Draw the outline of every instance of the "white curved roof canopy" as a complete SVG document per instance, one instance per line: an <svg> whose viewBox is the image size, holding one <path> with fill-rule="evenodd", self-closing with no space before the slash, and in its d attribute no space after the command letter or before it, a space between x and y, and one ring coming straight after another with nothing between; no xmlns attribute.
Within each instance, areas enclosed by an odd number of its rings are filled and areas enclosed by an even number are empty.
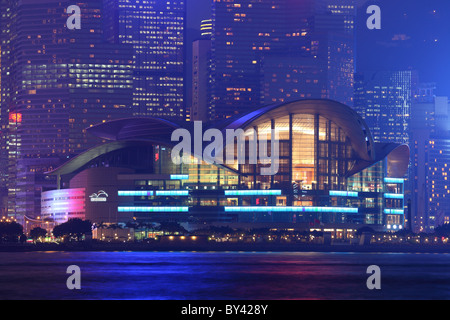
<svg viewBox="0 0 450 320"><path fill-rule="evenodd" d="M338 102L330 100L301 100L293 102L268 106L249 113L240 117L225 127L224 129L236 129L240 128L244 129L275 119L287 116L291 114L304 114L319 115L333 122L343 130L349 138L353 148L361 160L363 160L371 162L375 160L374 143L369 129L366 123L354 110L347 106Z"/></svg>
<svg viewBox="0 0 450 320"><path fill-rule="evenodd" d="M353 175L365 169L386 158L387 160L388 176L402 178L406 174L409 162L410 151L408 145L374 143L369 128L363 119L351 108L338 102L329 100L301 100L288 103L266 106L218 123L212 123L204 126L204 130L211 128L215 128L224 132L228 129L247 129L271 120L291 115L302 114L319 115L333 122L345 132L350 141L355 157L355 165L347 176ZM111 121L88 128L88 132L98 137L112 141L106 144L98 146L71 160L51 173L64 175L74 171L102 154L123 148L132 145L151 143L161 144L170 147L176 144L169 140L174 129L182 128L193 132L193 122L180 124L157 118L131 118ZM236 171L228 167L232 171Z"/></svg>

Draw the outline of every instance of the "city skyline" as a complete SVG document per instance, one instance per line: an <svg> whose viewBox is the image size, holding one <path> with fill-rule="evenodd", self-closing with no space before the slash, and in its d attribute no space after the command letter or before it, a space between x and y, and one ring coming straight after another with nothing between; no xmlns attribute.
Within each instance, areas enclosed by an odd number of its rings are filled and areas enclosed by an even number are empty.
<svg viewBox="0 0 450 320"><path fill-rule="evenodd" d="M450 65L446 62L445 53L450 45L450 41L446 35L446 31L449 27L450 4L444 1L438 0L427 1L423 0L416 1L412 4L382 0L373 1L361 0L355 0L358 11L358 17L356 24L359 59L357 59L357 72L368 73L373 73L377 71L397 71L412 68L419 71L424 82L435 82L439 84L437 94L446 96L450 96L450 83L445 75L450 72ZM188 24L189 28L198 30L202 19L210 19L211 0L199 0L197 1L188 1L187 8L189 13ZM366 28L367 15L366 10L369 4L378 4L382 11L382 29L374 31ZM413 48L420 50L420 54L416 55L407 54Z"/></svg>
<svg viewBox="0 0 450 320"><path fill-rule="evenodd" d="M269 300L286 300L298 311L295 300L410 299L450 299L450 58L450 2L446 0L79 0L0 0L0 299L169 300L169 308L157 301L154 309L171 318L186 316L254 315L263 318L282 318L280 308Z"/></svg>
<svg viewBox="0 0 450 320"><path fill-rule="evenodd" d="M118 119L147 117L178 122L185 120L219 121L233 118L261 106L275 104L286 104L301 100L333 100L354 108L367 123L371 138L376 143L409 145L411 150L416 150L410 138L414 102L427 77L422 77L421 67L381 68L376 62L370 66L376 69L373 73L360 68L373 56L361 54L358 47L369 40L360 37L369 31L381 39L392 32L400 32L401 27L385 32L400 8L383 6L383 10L397 9L383 17L381 30L370 30L360 22L367 18L365 2L326 0L290 1L276 2L272 0L233 2L208 2L211 6L193 13L193 5L179 0L160 8L154 1L145 4L103 0L93 0L81 5L81 30L68 30L64 25L66 4L52 2L33 5L25 2L19 5L7 0L3 0L2 31L2 126L6 129L2 133L3 192L10 216L36 218L40 211L40 193L55 188L65 188L60 179L47 173L105 141L106 137L93 138L88 129ZM342 169L337 177L328 176L325 184L312 177L312 168L321 163L320 156L312 160L300 160L311 169L297 173L306 181L321 185L347 187ZM296 168L288 170L281 165L282 170L267 188L274 186L274 182L295 185ZM434 230L436 221L445 220L450 213L435 210L427 216L427 230ZM405 197L410 201L418 189L411 186L415 178L412 166L406 178ZM395 33L390 42L407 42L422 34ZM51 21L59 26L40 20L39 10L48 10L53 15ZM41 25L33 30L19 27L18 22L26 12L31 18L22 26ZM428 14L440 23L441 8L437 6ZM40 46L38 51L20 51L27 44ZM284 120L273 119L272 127L281 126ZM208 26L209 33L201 35L201 24ZM439 83L435 82L433 94L439 97ZM193 25L197 31L195 38L189 30ZM386 45L375 42L376 51ZM403 14L403 19L408 20L409 11ZM432 195L444 192L433 189ZM408 202L404 203L405 210L410 210ZM211 19L205 17L211 9ZM16 54L22 60L14 60Z"/></svg>

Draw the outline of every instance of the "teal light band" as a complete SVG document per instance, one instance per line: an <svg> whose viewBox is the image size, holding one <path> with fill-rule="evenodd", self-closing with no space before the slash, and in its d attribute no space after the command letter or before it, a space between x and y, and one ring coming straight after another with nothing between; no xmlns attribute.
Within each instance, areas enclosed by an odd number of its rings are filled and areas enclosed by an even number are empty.
<svg viewBox="0 0 450 320"><path fill-rule="evenodd" d="M130 213L128 212L143 213L152 213L157 212L159 213L166 212L170 213L175 212L187 212L189 211L189 207L158 207L154 206L156 207L118 207L118 212L123 212Z"/></svg>
<svg viewBox="0 0 450 320"><path fill-rule="evenodd" d="M402 209L384 209L384 213L387 214L404 215L404 210Z"/></svg>
<svg viewBox="0 0 450 320"><path fill-rule="evenodd" d="M386 183L403 184L404 184L404 179L396 178L384 178L384 182Z"/></svg>
<svg viewBox="0 0 450 320"><path fill-rule="evenodd" d="M156 196L189 196L189 191L187 190L171 190L165 191L167 190L162 190L160 191L156 191Z"/></svg>
<svg viewBox="0 0 450 320"><path fill-rule="evenodd" d="M226 190L225 193L226 196L269 196L282 195L282 191L280 190Z"/></svg>
<svg viewBox="0 0 450 320"><path fill-rule="evenodd" d="M153 196L154 194L154 192L152 191L145 191L137 190L135 191L118 191L118 196L130 196L128 197L135 196Z"/></svg>
<svg viewBox="0 0 450 320"><path fill-rule="evenodd" d="M172 180L189 180L189 175L171 175L170 178Z"/></svg>
<svg viewBox="0 0 450 320"><path fill-rule="evenodd" d="M331 196L342 197L358 197L359 195L359 193L358 192L344 191L329 191L329 195Z"/></svg>
<svg viewBox="0 0 450 320"><path fill-rule="evenodd" d="M384 196L386 199L404 199L404 195L402 194L396 194L388 193L384 194Z"/></svg>
<svg viewBox="0 0 450 320"><path fill-rule="evenodd" d="M313 212L322 213L357 213L359 212L358 208L340 207L289 207L257 206L248 206L246 207L232 206L230 207L225 207L225 212L298 212L315 213Z"/></svg>

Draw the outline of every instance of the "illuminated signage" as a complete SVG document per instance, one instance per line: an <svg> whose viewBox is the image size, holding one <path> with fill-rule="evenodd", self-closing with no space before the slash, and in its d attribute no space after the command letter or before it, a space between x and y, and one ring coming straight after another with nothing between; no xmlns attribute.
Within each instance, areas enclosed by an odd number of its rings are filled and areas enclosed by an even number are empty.
<svg viewBox="0 0 450 320"><path fill-rule="evenodd" d="M21 123L22 121L22 114L20 113L10 113L9 116L9 122L12 123Z"/></svg>
<svg viewBox="0 0 450 320"><path fill-rule="evenodd" d="M100 191L91 195L90 196L90 201L93 202L107 202L107 200L109 196L105 191L101 190Z"/></svg>

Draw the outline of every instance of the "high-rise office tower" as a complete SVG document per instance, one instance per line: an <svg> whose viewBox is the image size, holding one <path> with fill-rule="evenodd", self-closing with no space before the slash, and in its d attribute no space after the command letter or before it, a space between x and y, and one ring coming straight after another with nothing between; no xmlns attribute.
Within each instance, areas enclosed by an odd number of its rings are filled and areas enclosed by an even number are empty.
<svg viewBox="0 0 450 320"><path fill-rule="evenodd" d="M355 87L355 101L354 108L366 121L372 132L374 141L386 143L409 143L409 131L412 98L413 92L417 85L418 77L416 71L403 71L387 72L378 72L368 79L363 75L358 75Z"/></svg>
<svg viewBox="0 0 450 320"><path fill-rule="evenodd" d="M316 15L311 20L309 29L303 29L299 32L292 34L293 44L287 44L287 47L277 52L273 51L266 53L262 59L261 69L262 79L262 105L278 102L285 102L297 99L332 99L350 106L353 105L354 60L353 47L353 31L347 27L343 16L333 15Z"/></svg>
<svg viewBox="0 0 450 320"><path fill-rule="evenodd" d="M355 29L355 24L357 8L357 1L353 0L319 0L322 1L321 7L322 5L327 12L331 13L332 15L336 15L340 16L344 18L344 25L347 30L352 31Z"/></svg>
<svg viewBox="0 0 450 320"><path fill-rule="evenodd" d="M8 214L16 217L20 220L25 215L32 217L40 214L40 193L43 189L55 187L57 181L47 178L45 173L72 156L98 143L95 138L88 136L85 129L90 126L113 119L131 116L133 74L132 73L132 49L127 47L103 42L102 1L93 0L80 3L81 11L81 30L70 30L65 26L69 15L65 10L74 3L51 0L39 1L25 0L21 1L1 0L1 10L2 79L1 114L2 138L2 164L1 168L4 186L8 187Z"/></svg>
<svg viewBox="0 0 450 320"><path fill-rule="evenodd" d="M384 71L376 73L369 77L367 75L359 74L355 76L355 99L354 108L365 120L370 129L375 142L384 143L395 143L406 144L413 148L410 137L411 132L410 128L411 122L411 108L413 97L413 92L417 88L418 80L417 72L412 70L405 70L403 71ZM411 164L405 182L405 199L407 204L413 198L414 192L411 183L413 175Z"/></svg>
<svg viewBox="0 0 450 320"><path fill-rule="evenodd" d="M300 1L284 0L280 1L268 0L257 1L248 0L244 1L215 1L213 5L212 66L211 118L226 118L257 106L278 102L284 102L304 98L326 98L353 105L354 42L353 28L348 16L355 6L349 5L345 12L332 9L331 4L340 2L316 0Z"/></svg>
<svg viewBox="0 0 450 320"><path fill-rule="evenodd" d="M201 26L201 37L193 42L192 49L192 97L190 117L190 121L200 121L207 122L210 118L210 109L209 100L211 89L211 47L212 25L212 20L203 20Z"/></svg>
<svg viewBox="0 0 450 320"><path fill-rule="evenodd" d="M412 224L414 232L432 232L434 228L446 222L450 216L450 189L449 185L450 165L450 127L449 123L450 105L447 97L435 97L432 88L429 84L421 87L412 105L410 134L411 144L411 191L411 206Z"/></svg>
<svg viewBox="0 0 450 320"><path fill-rule="evenodd" d="M327 74L325 79L327 98L335 100L350 106L354 106L354 75L356 67L355 50L355 29L356 9L355 0L318 0L319 8L316 14L313 21L313 27L312 48L317 49L312 51L316 59L321 59L326 67Z"/></svg>
<svg viewBox="0 0 450 320"><path fill-rule="evenodd" d="M186 113L185 106L185 85L184 80L185 62L185 47L186 1L181 0L171 1L149 0L104 0L106 35L109 40L115 43L128 44L133 47L134 88L133 93L133 114L141 116L154 116L168 118L184 118Z"/></svg>

